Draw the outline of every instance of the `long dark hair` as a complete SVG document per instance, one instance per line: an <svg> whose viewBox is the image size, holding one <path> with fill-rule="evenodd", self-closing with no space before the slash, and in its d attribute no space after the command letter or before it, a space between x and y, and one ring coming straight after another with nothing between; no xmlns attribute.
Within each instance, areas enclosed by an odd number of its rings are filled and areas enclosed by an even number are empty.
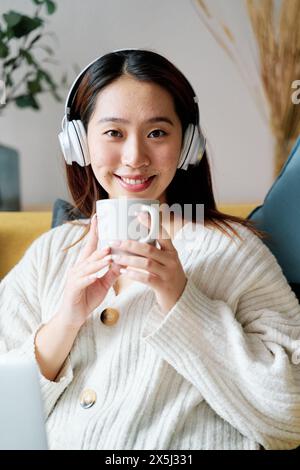
<svg viewBox="0 0 300 470"><path fill-rule="evenodd" d="M80 119L86 130L90 118L94 110L97 96L100 91L123 75L128 75L140 81L156 83L168 91L173 98L175 110L181 122L183 135L189 123L196 123L194 92L188 80L169 60L157 53L149 50L124 50L106 54L100 58L88 68L81 80L71 108L70 119ZM218 210L214 198L211 175L207 153L205 152L198 166L189 166L187 170L177 169L173 179L166 191L166 201L169 206L178 203L184 210L184 204L204 204L204 224L218 229L232 238L239 235L230 222L234 222L246 226L258 236L263 238L263 233L256 229L254 223L249 220L223 213ZM82 167L73 161L72 165L65 164L68 187L76 207L88 218L94 214L96 200L108 198L108 194L101 186L95 177L91 165ZM85 230L79 241L86 235L89 229L89 225L84 224Z"/></svg>

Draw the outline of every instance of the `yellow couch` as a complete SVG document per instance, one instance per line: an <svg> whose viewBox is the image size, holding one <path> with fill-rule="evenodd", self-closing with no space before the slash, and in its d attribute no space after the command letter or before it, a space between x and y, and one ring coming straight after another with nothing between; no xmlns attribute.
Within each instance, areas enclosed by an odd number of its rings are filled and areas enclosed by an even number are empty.
<svg viewBox="0 0 300 470"><path fill-rule="evenodd" d="M35 239L43 233L51 228L52 213L48 211L46 212L0 212L0 279L17 263L24 253L26 249L32 242ZM242 204L220 205L219 209L224 212L242 217L246 217L258 204Z"/></svg>

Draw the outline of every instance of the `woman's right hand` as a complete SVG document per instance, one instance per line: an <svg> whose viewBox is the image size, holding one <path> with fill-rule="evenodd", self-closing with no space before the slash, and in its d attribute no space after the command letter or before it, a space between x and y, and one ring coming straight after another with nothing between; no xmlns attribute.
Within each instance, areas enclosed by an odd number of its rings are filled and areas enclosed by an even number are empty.
<svg viewBox="0 0 300 470"><path fill-rule="evenodd" d="M77 262L68 272L62 303L60 307L60 314L68 326L79 328L83 325L93 310L102 302L111 286L113 285L120 273L120 266L112 262L111 257L111 248L108 247L100 251L97 250L98 237L97 228L97 220L96 215L92 218L87 242L81 252ZM107 273L99 279L97 276L98 271L109 265L111 265Z"/></svg>

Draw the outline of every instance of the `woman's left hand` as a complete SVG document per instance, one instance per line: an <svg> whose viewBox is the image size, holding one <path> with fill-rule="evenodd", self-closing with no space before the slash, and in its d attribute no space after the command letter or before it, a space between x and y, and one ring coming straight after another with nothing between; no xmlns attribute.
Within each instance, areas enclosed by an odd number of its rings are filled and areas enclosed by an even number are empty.
<svg viewBox="0 0 300 470"><path fill-rule="evenodd" d="M172 308L180 297L186 285L187 279L176 250L167 231L166 231L160 223L160 229L158 241L161 249L149 244L141 242L129 240L123 240L117 246L117 248L131 253L129 254L112 255L113 261L117 264L127 268L122 272L129 278L143 283L148 285L154 290L156 298L161 310L166 313ZM140 222L147 226L149 225L148 215L143 212L138 215Z"/></svg>

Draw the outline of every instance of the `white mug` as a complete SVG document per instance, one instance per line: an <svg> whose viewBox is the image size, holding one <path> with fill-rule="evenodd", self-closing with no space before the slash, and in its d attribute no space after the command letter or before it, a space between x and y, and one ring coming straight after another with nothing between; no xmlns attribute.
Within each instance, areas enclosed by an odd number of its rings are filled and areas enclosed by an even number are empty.
<svg viewBox="0 0 300 470"><path fill-rule="evenodd" d="M117 198L98 200L96 203L97 219L99 239L98 240L98 249L102 249L109 245L109 242L120 240L133 240L150 244L154 244L159 235L159 200L153 200L147 199L121 197ZM137 213L141 211L148 211L151 221L149 229L139 221ZM112 247L112 253L118 253L122 251Z"/></svg>

